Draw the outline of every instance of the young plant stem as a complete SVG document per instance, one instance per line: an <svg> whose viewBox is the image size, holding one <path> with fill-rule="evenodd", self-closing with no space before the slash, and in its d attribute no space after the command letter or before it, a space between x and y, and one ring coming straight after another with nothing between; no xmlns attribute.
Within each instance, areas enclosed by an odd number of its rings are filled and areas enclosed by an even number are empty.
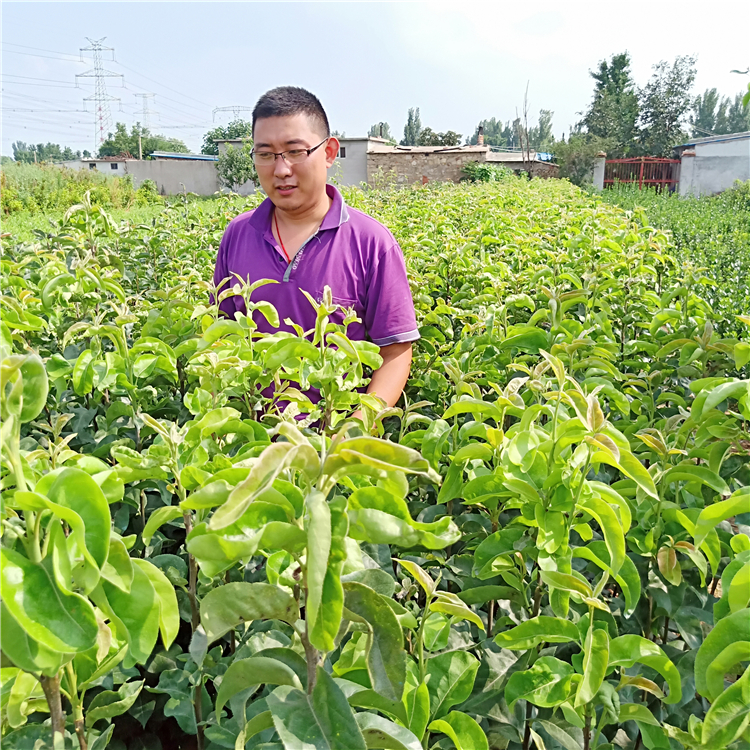
<svg viewBox="0 0 750 750"><path fill-rule="evenodd" d="M197 732L196 737L196 742L197 750L203 750L204 746L204 731L202 725L202 693L203 679L201 674L201 677L194 689L194 697L193 701Z"/></svg>
<svg viewBox="0 0 750 750"><path fill-rule="evenodd" d="M426 677L426 664L424 656L424 627L427 620L432 613L429 610L429 606L433 597L432 595L428 595L425 602L424 613L417 634L418 662L420 678L420 682L424 682Z"/></svg>
<svg viewBox="0 0 750 750"><path fill-rule="evenodd" d="M60 678L59 673L53 677L41 676L40 681L50 712L51 722L53 737L53 746L55 735L58 734L64 739L65 723L65 714L62 707L60 688Z"/></svg>
<svg viewBox="0 0 750 750"><path fill-rule="evenodd" d="M583 750L590 750L590 742L591 722L591 718L587 705L585 711L585 724L583 732L583 742L584 740Z"/></svg>
<svg viewBox="0 0 750 750"><path fill-rule="evenodd" d="M188 557L189 569L188 592L188 596L191 608L191 627L193 633L197 629L200 623L200 616L197 599L197 561L193 555L189 553ZM192 520L189 511L182 514L186 532L186 536L190 534L192 530Z"/></svg>
<svg viewBox="0 0 750 750"><path fill-rule="evenodd" d="M78 695L77 680L76 674L71 662L65 665L68 693L73 711L75 732L79 743L80 750L87 750L88 747L86 739L83 710L83 705Z"/></svg>

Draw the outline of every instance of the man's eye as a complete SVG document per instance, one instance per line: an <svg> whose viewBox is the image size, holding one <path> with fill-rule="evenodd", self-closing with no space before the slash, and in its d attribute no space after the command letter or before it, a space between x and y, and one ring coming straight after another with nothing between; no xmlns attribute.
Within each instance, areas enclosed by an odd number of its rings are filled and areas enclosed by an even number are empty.
<svg viewBox="0 0 750 750"><path fill-rule="evenodd" d="M274 158L274 154L271 152L256 152L255 155L256 158L263 161L268 161Z"/></svg>
<svg viewBox="0 0 750 750"><path fill-rule="evenodd" d="M291 150L287 152L288 156L292 158L296 158L302 156L300 155L306 154L306 150L302 149L294 149L296 150Z"/></svg>

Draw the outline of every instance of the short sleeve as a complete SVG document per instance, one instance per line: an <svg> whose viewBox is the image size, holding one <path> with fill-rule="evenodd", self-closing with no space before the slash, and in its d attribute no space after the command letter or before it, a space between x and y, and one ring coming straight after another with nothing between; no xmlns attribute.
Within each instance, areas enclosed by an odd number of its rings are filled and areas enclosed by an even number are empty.
<svg viewBox="0 0 750 750"><path fill-rule="evenodd" d="M365 328L370 339L379 346L415 341L420 338L411 291L409 286L403 254L398 244L394 242L390 245L378 250L367 272L367 288L364 319Z"/></svg>

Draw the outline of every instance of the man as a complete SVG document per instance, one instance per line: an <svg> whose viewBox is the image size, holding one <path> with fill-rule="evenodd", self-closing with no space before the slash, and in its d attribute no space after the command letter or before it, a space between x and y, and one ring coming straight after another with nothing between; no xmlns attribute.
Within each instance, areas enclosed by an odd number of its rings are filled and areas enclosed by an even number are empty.
<svg viewBox="0 0 750 750"><path fill-rule="evenodd" d="M367 390L392 406L398 401L410 372L412 342L420 338L401 249L388 229L374 219L346 205L339 191L327 182L327 172L338 154L339 143L330 133L327 116L318 98L298 87L278 87L261 96L252 112L253 156L260 184L269 197L256 209L238 216L229 224L222 239L215 268L214 283L225 289L237 282L236 274L252 282L265 278L280 282L262 286L253 293L253 301L266 300L275 306L283 322L287 317L307 331L314 327L315 313L302 289L320 301L325 285L331 287L334 303L354 308L361 322L349 325L348 337L360 340L368 338L380 347L383 364L374 374ZM231 319L236 311L246 312L242 296L231 296L222 301L220 308ZM260 331L274 332L264 317L255 317ZM281 330L294 330L282 322Z"/></svg>

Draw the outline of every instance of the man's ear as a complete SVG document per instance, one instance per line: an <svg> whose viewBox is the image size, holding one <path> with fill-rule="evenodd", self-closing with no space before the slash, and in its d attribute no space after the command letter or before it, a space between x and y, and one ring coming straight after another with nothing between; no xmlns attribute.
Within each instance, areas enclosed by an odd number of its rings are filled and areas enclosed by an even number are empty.
<svg viewBox="0 0 750 750"><path fill-rule="evenodd" d="M332 166L338 154L340 147L340 143L336 137L331 136L328 141L325 147L326 160L326 164L329 169Z"/></svg>

